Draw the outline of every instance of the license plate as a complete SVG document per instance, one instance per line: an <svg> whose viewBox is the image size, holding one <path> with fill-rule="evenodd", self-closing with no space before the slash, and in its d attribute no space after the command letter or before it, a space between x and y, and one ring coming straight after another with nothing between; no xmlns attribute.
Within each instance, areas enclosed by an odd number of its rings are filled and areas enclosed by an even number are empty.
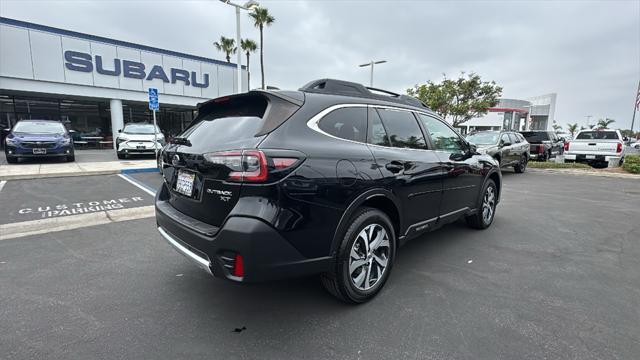
<svg viewBox="0 0 640 360"><path fill-rule="evenodd" d="M145 148L145 146L136 146L136 149L144 150Z"/></svg>
<svg viewBox="0 0 640 360"><path fill-rule="evenodd" d="M595 159L595 155L586 155L585 158L588 159Z"/></svg>
<svg viewBox="0 0 640 360"><path fill-rule="evenodd" d="M193 187L195 176L195 174L187 171L180 170L178 173L178 177L176 185L176 191L184 195L191 197L193 192Z"/></svg>
<svg viewBox="0 0 640 360"><path fill-rule="evenodd" d="M46 154L46 149L40 148L35 148L32 150L33 154L37 154L39 155Z"/></svg>

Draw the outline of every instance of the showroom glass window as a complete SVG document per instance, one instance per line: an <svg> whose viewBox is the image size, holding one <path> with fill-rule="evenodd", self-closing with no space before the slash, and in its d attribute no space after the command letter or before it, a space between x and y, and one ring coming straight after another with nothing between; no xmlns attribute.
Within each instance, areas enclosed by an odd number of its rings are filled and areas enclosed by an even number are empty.
<svg viewBox="0 0 640 360"><path fill-rule="evenodd" d="M387 133L391 144L391 146L401 148L426 149L426 142L422 132L413 113L407 111L387 109L377 109Z"/></svg>
<svg viewBox="0 0 640 360"><path fill-rule="evenodd" d="M420 119L429 133L435 149L436 150L444 151L454 153L463 153L466 147L465 143L455 131L439 120L423 114L419 114Z"/></svg>

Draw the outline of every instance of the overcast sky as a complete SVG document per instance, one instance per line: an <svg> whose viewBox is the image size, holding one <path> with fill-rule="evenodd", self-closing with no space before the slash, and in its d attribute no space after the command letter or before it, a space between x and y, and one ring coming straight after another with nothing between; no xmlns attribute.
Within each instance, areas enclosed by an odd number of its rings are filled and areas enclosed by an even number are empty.
<svg viewBox="0 0 640 360"><path fill-rule="evenodd" d="M285 89L296 89L312 79L328 77L369 83L369 71L356 65L375 59L389 62L376 67L374 85L400 93L415 84L441 79L442 75L457 76L461 71L478 73L485 80L493 80L503 87L503 98L522 98L554 92L558 94L556 118L564 128L567 122L586 123L585 115L593 115L592 121L605 116L616 119L615 126L630 127L636 91L640 77L640 0L620 1L317 1L261 1L277 19L265 32L265 67L267 83ZM216 0L190 1L153 0L145 1L56 1L0 0L0 16L224 60L224 55L216 51L212 43L222 35L235 38L235 13L233 8ZM246 14L241 14L243 36L259 40L259 35ZM259 63L257 54L251 59L252 85L259 86ZM635 128L640 127L638 114Z"/></svg>

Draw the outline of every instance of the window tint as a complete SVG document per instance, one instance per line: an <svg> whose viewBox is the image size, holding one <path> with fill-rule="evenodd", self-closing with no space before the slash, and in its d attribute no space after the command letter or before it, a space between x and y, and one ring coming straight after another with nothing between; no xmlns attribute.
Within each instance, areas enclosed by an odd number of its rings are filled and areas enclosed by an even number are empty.
<svg viewBox="0 0 640 360"><path fill-rule="evenodd" d="M377 111L371 107L369 110L369 124L368 129L369 133L368 138L368 143L376 145L385 146L390 146L389 138L380 118Z"/></svg>
<svg viewBox="0 0 640 360"><path fill-rule="evenodd" d="M430 135L435 148L437 150L452 152L456 153L463 152L465 148L465 144L458 134L448 126L442 122L429 116L419 114L419 117L425 126Z"/></svg>
<svg viewBox="0 0 640 360"><path fill-rule="evenodd" d="M515 133L518 138L519 138L520 142L524 142L527 140L519 133Z"/></svg>
<svg viewBox="0 0 640 360"><path fill-rule="evenodd" d="M426 149L426 143L421 130L413 114L409 112L386 109L377 109L377 110L381 117L385 128L386 129L392 146L402 148Z"/></svg>
<svg viewBox="0 0 640 360"><path fill-rule="evenodd" d="M510 140L512 144L520 143L520 139L513 133L508 133Z"/></svg>
<svg viewBox="0 0 640 360"><path fill-rule="evenodd" d="M366 107L351 107L349 108L342 108L335 110L328 114L320 121L318 125L321 130L333 136L344 139L361 142L365 142L366 138L367 120Z"/></svg>
<svg viewBox="0 0 640 360"><path fill-rule="evenodd" d="M511 141L506 133L505 133L501 135L501 143L510 143Z"/></svg>
<svg viewBox="0 0 640 360"><path fill-rule="evenodd" d="M527 132L521 132L522 135L526 138L528 142L533 143L538 143L544 141L549 140L549 138L547 132L529 131L525 131Z"/></svg>
<svg viewBox="0 0 640 360"><path fill-rule="evenodd" d="M614 131L582 131L584 132L580 132L577 136L576 139L602 139L615 140L619 140L617 133Z"/></svg>

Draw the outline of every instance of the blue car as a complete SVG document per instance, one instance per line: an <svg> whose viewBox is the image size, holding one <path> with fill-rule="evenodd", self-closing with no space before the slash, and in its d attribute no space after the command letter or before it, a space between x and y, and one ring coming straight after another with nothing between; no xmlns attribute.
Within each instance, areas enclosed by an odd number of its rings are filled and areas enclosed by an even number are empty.
<svg viewBox="0 0 640 360"><path fill-rule="evenodd" d="M5 138L5 154L8 163L17 163L20 158L58 157L70 162L75 161L73 140L63 124L57 121L43 120L22 120L17 122Z"/></svg>

